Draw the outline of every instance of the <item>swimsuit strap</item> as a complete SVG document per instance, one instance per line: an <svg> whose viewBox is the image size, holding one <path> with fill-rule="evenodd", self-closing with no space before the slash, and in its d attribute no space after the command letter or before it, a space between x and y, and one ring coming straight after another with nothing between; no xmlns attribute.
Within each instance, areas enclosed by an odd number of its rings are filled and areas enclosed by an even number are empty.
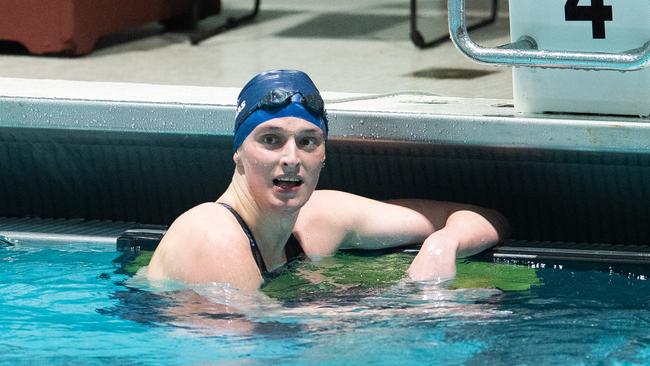
<svg viewBox="0 0 650 366"><path fill-rule="evenodd" d="M269 273L255 239L250 229L243 219L235 209L229 205L221 202L216 202L221 205L230 211L236 219L240 225L242 229L248 238L253 256L263 277L265 280Z"/></svg>
<svg viewBox="0 0 650 366"><path fill-rule="evenodd" d="M298 241L296 237L292 233L285 246L285 252L287 260L287 264L300 259L304 259L306 255L301 245Z"/></svg>
<svg viewBox="0 0 650 366"><path fill-rule="evenodd" d="M226 203L216 202L230 211L236 219L249 240L250 247L257 265L265 282L274 277L274 273L277 271L269 272L266 266L261 253L252 232L243 219L235 209ZM305 258L304 250L298 241L292 233L285 246L285 253L287 260L287 264L297 260Z"/></svg>

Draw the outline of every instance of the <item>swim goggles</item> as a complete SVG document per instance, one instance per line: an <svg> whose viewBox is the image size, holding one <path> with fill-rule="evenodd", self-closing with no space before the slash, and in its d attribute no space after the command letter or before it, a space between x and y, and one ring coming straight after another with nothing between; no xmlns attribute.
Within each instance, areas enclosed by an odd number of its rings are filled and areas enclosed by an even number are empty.
<svg viewBox="0 0 650 366"><path fill-rule="evenodd" d="M285 107L294 102L294 95L300 95L300 102L308 112L327 123L327 118L323 100L319 94L306 94L306 95L299 91L288 90L281 88L277 88L271 90L261 98L259 100L256 105L246 111L244 115L239 118L242 121L246 120L249 116L259 109L270 110L279 109Z"/></svg>

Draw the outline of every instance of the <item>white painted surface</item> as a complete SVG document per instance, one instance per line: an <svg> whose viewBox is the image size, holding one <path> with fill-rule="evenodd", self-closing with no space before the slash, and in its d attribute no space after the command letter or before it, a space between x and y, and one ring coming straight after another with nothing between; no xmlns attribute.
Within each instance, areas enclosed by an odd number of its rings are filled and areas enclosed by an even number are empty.
<svg viewBox="0 0 650 366"><path fill-rule="evenodd" d="M234 107L239 88L160 85L133 83L90 82L81 81L5 78L0 78L0 98L15 98L118 102L123 103L160 103L220 106ZM325 91L323 94L328 110L345 111L359 111L395 113L468 115L477 115L501 112L499 105L508 105L510 100L472 98L442 97L431 94L410 92L402 93L372 94L329 92Z"/></svg>
<svg viewBox="0 0 650 366"><path fill-rule="evenodd" d="M515 107L520 112L540 113L545 111L637 115L650 115L650 68L631 72L535 69L531 68L513 68L513 87ZM612 21L605 21L605 39L594 39L591 21L565 21L565 0L513 0L510 5L511 37L513 41L524 35L532 36L538 43L539 49L568 51L609 52L615 53L639 47L650 40L650 0L605 0L604 5L612 7ZM579 6L590 6L590 1L579 1Z"/></svg>

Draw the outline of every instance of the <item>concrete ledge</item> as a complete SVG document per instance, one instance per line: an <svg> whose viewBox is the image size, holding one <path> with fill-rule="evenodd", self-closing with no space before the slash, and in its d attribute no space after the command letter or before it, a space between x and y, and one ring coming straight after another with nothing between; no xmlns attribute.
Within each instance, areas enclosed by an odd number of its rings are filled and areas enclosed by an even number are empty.
<svg viewBox="0 0 650 366"><path fill-rule="evenodd" d="M650 153L650 118L594 115L527 115L515 113L510 100L455 98L443 97L419 93L375 94L323 93L329 110L331 138L382 140L406 142L532 149L556 149L574 151L619 152ZM52 128L134 132L181 133L226 136L232 135L232 123L238 88L226 88L152 85L144 84L108 83L0 78L0 102L3 106L3 114L0 118L0 127Z"/></svg>

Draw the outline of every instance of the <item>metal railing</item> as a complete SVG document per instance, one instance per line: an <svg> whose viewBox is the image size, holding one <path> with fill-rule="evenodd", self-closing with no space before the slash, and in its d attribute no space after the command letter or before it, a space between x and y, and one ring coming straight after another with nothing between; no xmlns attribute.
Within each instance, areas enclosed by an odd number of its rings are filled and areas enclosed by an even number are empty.
<svg viewBox="0 0 650 366"><path fill-rule="evenodd" d="M465 0L448 0L449 32L452 40L456 47L466 56L480 63L508 65L513 66L571 69L630 71L638 70L650 66L650 40L640 47L619 53L583 52L548 50L539 50L535 39L529 36L522 36L515 42L494 48L482 47L470 39L466 23L465 14Z"/></svg>

